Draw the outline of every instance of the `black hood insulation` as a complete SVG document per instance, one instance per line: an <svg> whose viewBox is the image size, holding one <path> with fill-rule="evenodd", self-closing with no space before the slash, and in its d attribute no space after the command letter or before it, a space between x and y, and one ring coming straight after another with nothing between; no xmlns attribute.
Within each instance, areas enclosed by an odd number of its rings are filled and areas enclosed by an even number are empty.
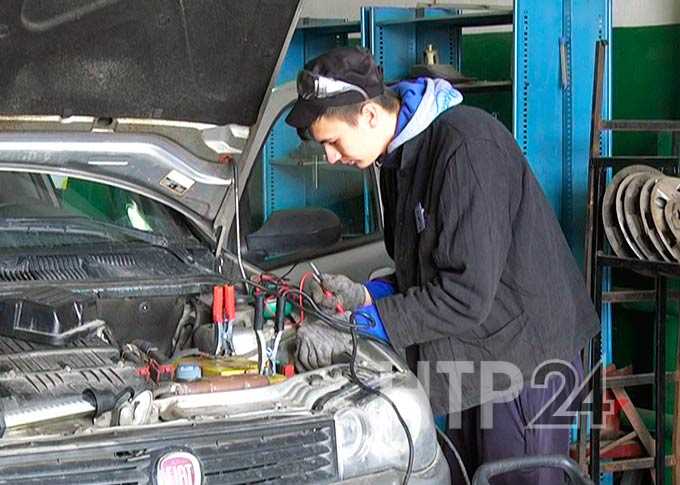
<svg viewBox="0 0 680 485"><path fill-rule="evenodd" d="M0 3L0 115L44 115L148 118L226 124L254 125L294 18L300 0L5 0Z"/></svg>

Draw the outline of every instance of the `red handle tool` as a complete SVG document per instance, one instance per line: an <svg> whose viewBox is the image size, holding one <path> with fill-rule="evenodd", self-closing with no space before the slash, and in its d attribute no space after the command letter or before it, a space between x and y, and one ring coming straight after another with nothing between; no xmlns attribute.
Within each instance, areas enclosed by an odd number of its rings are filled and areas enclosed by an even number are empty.
<svg viewBox="0 0 680 485"><path fill-rule="evenodd" d="M213 289L213 299L212 312L213 320L214 324L219 325L223 324L224 318L224 294L223 287L219 286L215 286Z"/></svg>

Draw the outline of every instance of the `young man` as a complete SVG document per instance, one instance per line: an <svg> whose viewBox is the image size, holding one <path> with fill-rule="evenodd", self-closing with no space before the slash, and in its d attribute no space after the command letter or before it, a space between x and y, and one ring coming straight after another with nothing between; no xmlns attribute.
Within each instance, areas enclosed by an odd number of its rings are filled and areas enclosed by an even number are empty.
<svg viewBox="0 0 680 485"><path fill-rule="evenodd" d="M545 429L527 426L560 388L561 379L553 379L546 388L511 389L506 382L483 386L483 365L501 363L493 369L514 369L528 384L534 371L552 358L577 363L579 353L599 329L597 317L584 286L584 282L554 214L512 135L493 117L477 109L461 106L462 96L445 81L424 78L398 83L389 90L383 84L382 72L367 52L352 48L338 48L310 61L298 77L298 100L285 121L323 145L329 164L341 163L365 169L379 163L386 249L395 262L394 285L384 281L356 283L341 275L324 275L323 286L336 296L328 299L320 288L314 288L314 299L331 309L339 301L348 309L371 315L374 323L363 332L390 343L398 352L417 351L417 359L429 365L430 400L435 415L449 415L449 435L462 453L470 474L482 463L515 456L568 453L569 428ZM301 327L298 338L298 365L305 368L327 365L348 349L348 337L317 322ZM494 484L550 484L563 482L561 473L545 469L505 475L495 480ZM485 401L493 400L493 423L485 422ZM457 468L452 465L453 483L459 483ZM575 386L573 378L565 390Z"/></svg>

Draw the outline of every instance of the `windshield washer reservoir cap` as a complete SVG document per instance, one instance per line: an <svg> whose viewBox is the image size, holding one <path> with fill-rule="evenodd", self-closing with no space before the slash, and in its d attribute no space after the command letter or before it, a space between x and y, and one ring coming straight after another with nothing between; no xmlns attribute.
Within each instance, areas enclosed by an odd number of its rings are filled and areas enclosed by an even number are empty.
<svg viewBox="0 0 680 485"><path fill-rule="evenodd" d="M198 380L202 378L202 374L201 367L196 363L188 362L184 362L177 365L175 372L175 380L181 382L190 382Z"/></svg>

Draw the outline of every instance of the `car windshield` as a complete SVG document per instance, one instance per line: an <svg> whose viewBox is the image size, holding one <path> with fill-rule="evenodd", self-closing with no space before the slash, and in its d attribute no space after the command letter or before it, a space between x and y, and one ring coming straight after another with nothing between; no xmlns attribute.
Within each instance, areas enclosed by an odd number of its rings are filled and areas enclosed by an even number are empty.
<svg viewBox="0 0 680 485"><path fill-rule="evenodd" d="M180 214L156 201L120 188L77 178L21 172L0 172L0 249L87 244L118 242L143 241L158 244L195 241L190 229Z"/></svg>

